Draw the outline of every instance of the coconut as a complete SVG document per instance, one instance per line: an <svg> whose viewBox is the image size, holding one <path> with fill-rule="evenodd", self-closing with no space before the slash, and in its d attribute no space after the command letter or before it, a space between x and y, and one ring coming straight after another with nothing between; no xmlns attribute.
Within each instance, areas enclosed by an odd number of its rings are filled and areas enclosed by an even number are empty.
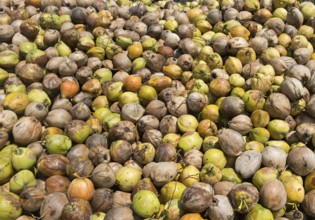
<svg viewBox="0 0 315 220"><path fill-rule="evenodd" d="M170 133L177 133L178 129L177 124L177 118L175 116L171 115L165 115L160 122L159 129L163 135Z"/></svg>
<svg viewBox="0 0 315 220"><path fill-rule="evenodd" d="M262 52L268 48L268 40L266 38L262 37L255 37L250 40L250 43L251 49L252 47L257 54L261 54Z"/></svg>
<svg viewBox="0 0 315 220"><path fill-rule="evenodd" d="M23 145L26 145L36 141L40 138L42 131L42 126L40 122L34 117L26 117L19 119L15 125L14 126L12 131L14 139L17 143L19 143Z"/></svg>
<svg viewBox="0 0 315 220"><path fill-rule="evenodd" d="M199 112L205 107L208 102L208 98L204 94L197 92L193 92L189 94L186 101L187 103L188 109L193 112Z"/></svg>
<svg viewBox="0 0 315 220"><path fill-rule="evenodd" d="M227 181L221 181L217 183L213 186L215 196L216 195L220 195L227 196L231 190L232 188L235 184L233 182Z"/></svg>
<svg viewBox="0 0 315 220"><path fill-rule="evenodd" d="M238 212L242 214L247 213L253 209L258 202L259 198L259 193L256 187L252 184L248 182L243 182L245 183L238 184L233 187L230 192L228 196L234 209Z"/></svg>
<svg viewBox="0 0 315 220"><path fill-rule="evenodd" d="M192 165L198 168L199 169L201 169L202 165L203 155L199 150L193 149L188 151L184 154L184 161L186 165Z"/></svg>
<svg viewBox="0 0 315 220"><path fill-rule="evenodd" d="M272 18L268 19L268 20L264 25L270 29L274 30L278 36L279 35L284 32L285 27L285 23L279 18L276 17Z"/></svg>
<svg viewBox="0 0 315 220"><path fill-rule="evenodd" d="M109 130L109 137L111 141L119 140L120 139L128 141L129 143L133 143L135 140L137 136L136 129L136 127L132 122L128 121L120 121Z"/></svg>
<svg viewBox="0 0 315 220"><path fill-rule="evenodd" d="M15 124L18 120L16 113L10 110L2 110L4 111L0 112L0 122L2 126L1 125L1 130L3 130L7 132L10 132L13 128Z"/></svg>
<svg viewBox="0 0 315 220"><path fill-rule="evenodd" d="M292 25L298 28L302 25L304 20L302 12L297 8L293 7L289 9L288 12L286 21L288 25L289 24Z"/></svg>
<svg viewBox="0 0 315 220"><path fill-rule="evenodd" d="M151 170L150 177L152 180L155 186L164 186L165 184L170 182L175 179L176 176L178 171L177 172L177 167L176 163L172 162L160 162L153 166Z"/></svg>
<svg viewBox="0 0 315 220"><path fill-rule="evenodd" d="M281 93L272 93L267 99L264 106L264 110L267 111L270 116L270 117L274 118L285 119L289 114L290 116L291 106L289 99L283 94Z"/></svg>
<svg viewBox="0 0 315 220"><path fill-rule="evenodd" d="M305 64L310 60L311 56L311 51L307 48L299 48L295 50L293 54L294 59L296 60L298 64Z"/></svg>
<svg viewBox="0 0 315 220"><path fill-rule="evenodd" d="M296 130L296 133L299 140L305 143L308 143L311 139L313 136L315 132L315 123L304 122L300 122L302 123L298 124L295 130Z"/></svg>
<svg viewBox="0 0 315 220"><path fill-rule="evenodd" d="M312 95L306 106L306 110L310 116L313 116L311 117L315 118L315 95Z"/></svg>
<svg viewBox="0 0 315 220"><path fill-rule="evenodd" d="M286 203L287 199L286 195L286 191L283 185L279 180L275 179L269 181L263 185L260 191L260 200L261 204L272 211L278 211L284 207Z"/></svg>
<svg viewBox="0 0 315 220"><path fill-rule="evenodd" d="M245 142L241 134L231 129L222 129L218 131L218 133L219 143L221 148L227 155L232 156L239 156L245 149Z"/></svg>
<svg viewBox="0 0 315 220"><path fill-rule="evenodd" d="M110 152L108 149L100 145L96 146L90 147L90 152L89 150L88 158L92 161L93 165L97 166L98 165L102 163L108 163L110 160L111 159Z"/></svg>
<svg viewBox="0 0 315 220"><path fill-rule="evenodd" d="M281 93L285 94L290 100L291 101L296 101L302 98L304 94L304 89L302 84L298 79L289 77L286 77L283 81L280 86L280 89Z"/></svg>
<svg viewBox="0 0 315 220"><path fill-rule="evenodd" d="M46 122L48 126L61 128L65 128L68 123L72 120L72 118L68 111L67 111L63 109L55 109L48 112L46 119L45 117L45 122Z"/></svg>
<svg viewBox="0 0 315 220"><path fill-rule="evenodd" d="M166 161L164 162L172 161L176 162L177 158L177 155L176 148L172 145L168 143L162 143L164 144L159 144L156 149L155 155L155 159L153 159L157 162L161 162Z"/></svg>
<svg viewBox="0 0 315 220"><path fill-rule="evenodd" d="M110 154L111 160L119 163L123 164L129 159L132 154L132 148L130 143L124 140L119 140L112 142L110 146Z"/></svg>
<svg viewBox="0 0 315 220"><path fill-rule="evenodd" d="M305 196L302 206L304 210L307 215L313 218L315 217L315 206L314 208L315 200L315 190L311 190L313 191L308 192Z"/></svg>
<svg viewBox="0 0 315 220"><path fill-rule="evenodd" d="M93 147L100 146L106 148L108 147L107 142L107 134L92 134L92 135L88 137L85 143L87 147L91 148Z"/></svg>
<svg viewBox="0 0 315 220"><path fill-rule="evenodd" d="M158 72L161 71L165 63L165 59L162 55L151 52L147 56L143 55L145 58L147 62L147 65L150 70L154 72Z"/></svg>
<svg viewBox="0 0 315 220"><path fill-rule="evenodd" d="M272 146L268 146L264 148L262 152L262 164L267 167L273 167L280 171L284 170L286 166L286 164L287 154L281 149L277 147Z"/></svg>
<svg viewBox="0 0 315 220"><path fill-rule="evenodd" d="M315 92L315 86L314 88L315 82L315 76L314 72L313 72L310 77L309 81L305 83L307 84L304 86L308 89L311 94L314 94Z"/></svg>
<svg viewBox="0 0 315 220"><path fill-rule="evenodd" d="M119 219L134 220L133 214L131 209L127 207L116 207L111 209L107 212L105 217L104 220L114 220Z"/></svg>
<svg viewBox="0 0 315 220"><path fill-rule="evenodd" d="M245 105L243 100L238 97L230 96L224 98L219 108L220 113L224 116L228 118L232 118L243 113L244 111Z"/></svg>
<svg viewBox="0 0 315 220"><path fill-rule="evenodd" d="M212 200L210 201L210 205L207 212L209 219L215 219L230 220L234 219L234 212L233 208L230 203L228 197L227 197L223 195L214 195Z"/></svg>
<svg viewBox="0 0 315 220"><path fill-rule="evenodd" d="M120 53L116 55L113 58L113 64L115 69L126 71L130 71L131 70L131 66L132 66L131 62L127 55L123 54L124 53Z"/></svg>
<svg viewBox="0 0 315 220"><path fill-rule="evenodd" d="M288 155L287 162L288 166L297 174L301 176L305 176L311 172L315 169L315 155L313 151L307 147L295 147L290 151Z"/></svg>
<svg viewBox="0 0 315 220"><path fill-rule="evenodd" d="M42 204L40 209L40 213L43 219L47 219L56 218L56 219L60 218L62 214L62 210L64 206L65 205L69 202L65 193L58 192L54 192L54 193L49 194L44 200Z"/></svg>
<svg viewBox="0 0 315 220"><path fill-rule="evenodd" d="M304 111L300 113L296 118L296 122L297 126L302 124L305 123L311 123L307 125L309 126L310 124L312 127L312 123L315 123L315 119L309 115L306 111ZM306 125L305 127L307 127Z"/></svg>
<svg viewBox="0 0 315 220"><path fill-rule="evenodd" d="M246 179L252 177L256 171L260 168L262 161L262 154L254 150L244 151L240 156L238 156L235 162L235 170L240 174L242 178Z"/></svg>
<svg viewBox="0 0 315 220"><path fill-rule="evenodd" d="M253 124L249 116L240 114L232 118L228 123L229 128L234 130L238 132L243 135L245 135L250 132L250 131L253 127Z"/></svg>
<svg viewBox="0 0 315 220"><path fill-rule="evenodd" d="M141 190L148 190L152 191L155 195L158 195L158 192L150 178L143 178L143 180L142 178L134 188L131 195L132 197L138 192Z"/></svg>
<svg viewBox="0 0 315 220"><path fill-rule="evenodd" d="M205 183L196 183L198 184L193 184L193 185L186 188L183 192L181 198L181 202L185 211L191 212L195 212L200 213L204 211L208 208L211 203L211 202L213 195L213 191L212 187Z"/></svg>
<svg viewBox="0 0 315 220"><path fill-rule="evenodd" d="M109 211L112 207L113 201L113 196L114 194L112 190L111 189L103 188L98 188L100 189L96 189L92 199L91 202L91 206L94 212L105 212Z"/></svg>
<svg viewBox="0 0 315 220"><path fill-rule="evenodd" d="M186 102L186 98L181 96L176 96L172 98L171 101L167 102L167 109L173 116L178 117L181 115L186 114L187 114L188 110L188 108Z"/></svg>
<svg viewBox="0 0 315 220"><path fill-rule="evenodd" d="M270 181L271 180L277 179L277 178L279 174L278 170L272 167L263 167L256 171L252 179L252 183L260 190L264 184Z"/></svg>
<svg viewBox="0 0 315 220"><path fill-rule="evenodd" d="M131 198L131 193L127 192L125 192L117 190L113 193L113 197L112 208L121 207L131 207L132 203Z"/></svg>
<svg viewBox="0 0 315 220"><path fill-rule="evenodd" d="M157 147L162 141L162 134L159 130L153 129L148 129L150 130L146 130L142 136L142 140L145 142L151 143L154 147Z"/></svg>
<svg viewBox="0 0 315 220"><path fill-rule="evenodd" d="M23 209L30 212L37 211L39 210L44 199L47 195L45 190L38 187L27 187L26 189L22 191L20 195L21 199L21 204Z"/></svg>
<svg viewBox="0 0 315 220"><path fill-rule="evenodd" d="M121 112L123 120L127 120L133 122L135 122L139 120L143 115L145 111L145 110L140 104L133 102L125 104L121 110Z"/></svg>
<svg viewBox="0 0 315 220"><path fill-rule="evenodd" d="M268 209L263 207L262 205L258 204L248 213L247 213L245 218L246 220L254 218L255 219L273 219L274 217L273 218L273 213Z"/></svg>

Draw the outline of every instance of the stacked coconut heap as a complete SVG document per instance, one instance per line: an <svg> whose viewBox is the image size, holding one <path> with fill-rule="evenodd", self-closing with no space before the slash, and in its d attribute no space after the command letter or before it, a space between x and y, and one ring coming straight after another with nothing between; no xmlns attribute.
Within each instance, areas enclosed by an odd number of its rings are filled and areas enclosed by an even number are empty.
<svg viewBox="0 0 315 220"><path fill-rule="evenodd" d="M0 99L1 103L0 122L0 220L28 219L61 220L129 220L136 219L195 220L208 219L212 220L247 219L263 220L276 219L315 219L315 56L315 7L314 3L291 0L202 0L187 2L140 0L0 0Z"/></svg>

